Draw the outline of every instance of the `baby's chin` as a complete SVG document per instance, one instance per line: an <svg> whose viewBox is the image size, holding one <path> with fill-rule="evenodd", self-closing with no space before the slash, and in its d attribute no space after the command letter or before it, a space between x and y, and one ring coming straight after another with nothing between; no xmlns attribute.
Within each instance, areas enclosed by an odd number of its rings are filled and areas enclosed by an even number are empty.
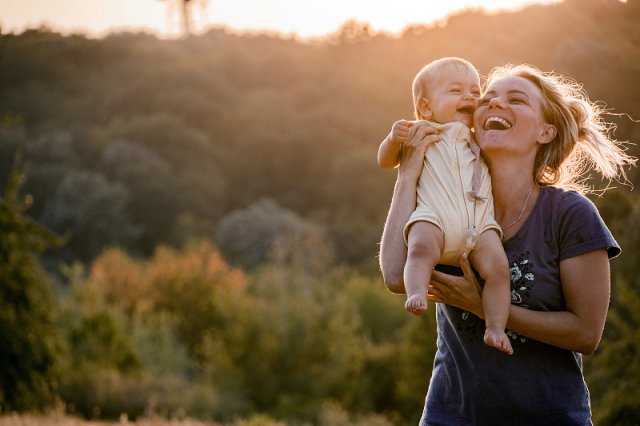
<svg viewBox="0 0 640 426"><path fill-rule="evenodd" d="M472 128L473 126L473 122L472 117L466 118L459 117L456 121L460 122L466 125L467 127Z"/></svg>
<svg viewBox="0 0 640 426"><path fill-rule="evenodd" d="M456 121L460 122L464 124L469 127L473 127L473 115L471 114L457 114L456 117Z"/></svg>

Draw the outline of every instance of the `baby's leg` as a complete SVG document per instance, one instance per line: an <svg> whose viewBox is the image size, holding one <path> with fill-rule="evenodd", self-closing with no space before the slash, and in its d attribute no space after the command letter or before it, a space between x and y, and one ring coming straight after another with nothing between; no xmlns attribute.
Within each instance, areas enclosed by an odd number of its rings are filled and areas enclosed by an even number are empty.
<svg viewBox="0 0 640 426"><path fill-rule="evenodd" d="M427 308L427 285L430 280L432 269L439 261L444 241L444 237L442 232L439 227L431 223L423 221L420 221L413 224L410 228L408 234L408 248L407 259L404 270L404 280L407 299L405 306L406 310L417 315L423 314Z"/></svg>
<svg viewBox="0 0 640 426"><path fill-rule="evenodd" d="M506 324L509 313L510 303L510 278L507 258L497 232L493 230L487 230L479 236L477 244L470 257L471 264L485 281L482 295L482 299L485 316L486 330L484 338L485 343L509 354L514 353L508 337L505 332Z"/></svg>

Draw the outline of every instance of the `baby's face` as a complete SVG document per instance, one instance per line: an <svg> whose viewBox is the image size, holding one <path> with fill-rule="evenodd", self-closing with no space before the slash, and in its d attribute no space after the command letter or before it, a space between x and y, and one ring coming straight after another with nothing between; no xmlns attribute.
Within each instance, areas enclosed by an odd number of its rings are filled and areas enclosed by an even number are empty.
<svg viewBox="0 0 640 426"><path fill-rule="evenodd" d="M429 96L428 100L432 115L431 120L440 123L447 123L456 121L461 122L471 127L473 123L473 114L477 105L478 98L480 97L480 79L476 70L462 65L452 65L443 68L429 84Z"/></svg>

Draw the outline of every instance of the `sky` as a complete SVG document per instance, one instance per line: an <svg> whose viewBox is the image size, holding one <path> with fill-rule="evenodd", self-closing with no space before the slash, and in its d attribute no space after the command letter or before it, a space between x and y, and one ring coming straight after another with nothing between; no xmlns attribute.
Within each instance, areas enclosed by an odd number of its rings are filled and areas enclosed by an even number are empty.
<svg viewBox="0 0 640 426"><path fill-rule="evenodd" d="M373 30L398 33L409 24L428 24L441 19L454 12L466 8L483 8L488 11L513 10L535 3L544 4L555 3L561 0L329 0L192 0L195 32L203 31L212 26L225 26L232 30L245 31L274 31L305 38L319 36L333 32L349 19L370 23ZM28 28L35 28L45 25L54 30L64 33L82 33L92 37L100 37L114 31L145 31L164 37L178 36L180 31L178 0L0 0L0 30L4 33L16 33ZM206 7L199 7L198 2L206 2Z"/></svg>

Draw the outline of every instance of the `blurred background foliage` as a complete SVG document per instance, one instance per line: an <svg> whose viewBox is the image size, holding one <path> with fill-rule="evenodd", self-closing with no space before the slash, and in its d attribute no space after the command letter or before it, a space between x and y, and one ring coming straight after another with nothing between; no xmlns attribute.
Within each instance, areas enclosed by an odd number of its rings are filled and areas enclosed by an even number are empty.
<svg viewBox="0 0 640 426"><path fill-rule="evenodd" d="M377 247L396 174L378 169L375 159L378 144L396 119L412 117L410 81L423 64L442 56L462 56L473 62L483 74L504 63L529 63L573 77L595 98L612 110L618 140L639 141L640 105L640 0L569 0L499 15L467 10L431 26L409 26L399 38L371 32L366 23L350 22L322 40L303 42L267 35L232 34L219 29L181 40L160 40L145 34L122 33L95 40L78 35L65 36L43 29L0 35L0 180L4 185L0 216L0 406L3 411L41 409L61 403L67 411L91 418L156 415L226 421L247 418L250 425L281 421L289 424L362 425L415 424L419 418L435 349L434 309L422 319L404 313L401 299L386 292L376 266ZM640 199L625 186L593 198L623 249L623 256L612 261L613 283L611 308L603 342L595 355L585 358L585 372L591 388L594 418L599 426L640 423L640 392L635 381L640 375L640 276L636 260L640 249ZM630 170L630 180L638 185L637 170Z"/></svg>

